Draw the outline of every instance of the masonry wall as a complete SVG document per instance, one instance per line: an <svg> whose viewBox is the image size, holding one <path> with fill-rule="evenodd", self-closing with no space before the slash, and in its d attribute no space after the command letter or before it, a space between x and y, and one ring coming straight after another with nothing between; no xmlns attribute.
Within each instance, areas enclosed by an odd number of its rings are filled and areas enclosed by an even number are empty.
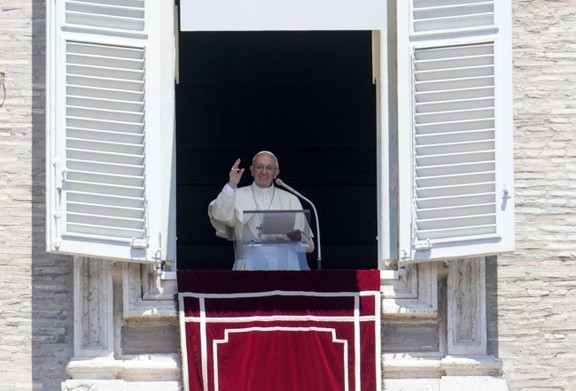
<svg viewBox="0 0 576 391"><path fill-rule="evenodd" d="M576 357L576 25L576 3L572 0L514 0L514 92L517 249L514 254L492 258L488 261L489 351L504 360L504 376L511 390L571 390L576 383L574 364ZM72 260L68 258L50 256L45 253L44 164L45 2L40 0L0 0L0 390L59 390L61 382L66 379L65 366L73 356Z"/></svg>
<svg viewBox="0 0 576 391"><path fill-rule="evenodd" d="M60 384L66 377L65 366L72 356L73 309L72 304L72 265L70 260L47 256L44 247L44 128L45 44L45 1L19 0L1 0L0 5L0 390L60 390Z"/></svg>
<svg viewBox="0 0 576 391"><path fill-rule="evenodd" d="M511 390L572 390L576 388L576 372L574 364L576 357L576 3L572 0L554 1L514 0L514 83L516 220L517 246L513 256L500 256L498 262L497 306L499 356L504 360L504 375Z"/></svg>

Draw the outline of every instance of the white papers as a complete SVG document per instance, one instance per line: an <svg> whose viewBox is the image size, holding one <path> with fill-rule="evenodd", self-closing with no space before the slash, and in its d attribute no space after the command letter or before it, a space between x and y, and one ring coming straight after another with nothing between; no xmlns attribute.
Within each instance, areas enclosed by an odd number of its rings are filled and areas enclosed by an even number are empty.
<svg viewBox="0 0 576 391"><path fill-rule="evenodd" d="M294 230L295 228L295 219L297 213L281 212L268 212L263 214L261 227L261 231L262 235L284 235Z"/></svg>

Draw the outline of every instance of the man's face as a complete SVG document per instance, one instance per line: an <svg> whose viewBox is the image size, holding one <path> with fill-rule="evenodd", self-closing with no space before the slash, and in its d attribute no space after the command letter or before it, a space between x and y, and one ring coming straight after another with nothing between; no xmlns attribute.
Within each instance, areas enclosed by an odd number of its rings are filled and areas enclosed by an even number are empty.
<svg viewBox="0 0 576 391"><path fill-rule="evenodd" d="M270 187L273 181L279 174L279 169L277 168L275 159L271 156L267 154L261 154L256 157L254 163L250 167L251 174L253 177L258 187L265 188Z"/></svg>

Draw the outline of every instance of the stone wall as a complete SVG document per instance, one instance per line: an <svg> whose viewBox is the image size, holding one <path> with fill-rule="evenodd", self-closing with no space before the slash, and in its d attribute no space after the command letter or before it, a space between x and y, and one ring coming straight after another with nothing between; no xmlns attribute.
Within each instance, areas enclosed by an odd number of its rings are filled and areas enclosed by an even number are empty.
<svg viewBox="0 0 576 391"><path fill-rule="evenodd" d="M0 288L0 390L60 390L60 384L66 377L65 366L72 356L73 315L72 298L72 260L48 256L45 251L44 180L44 128L45 42L45 1L19 0L1 0L0 6Z"/></svg>
<svg viewBox="0 0 576 391"><path fill-rule="evenodd" d="M576 387L576 372L573 367L576 356L576 97L576 3L572 0L553 1L515 0L513 4L514 88L515 148L516 252L510 256L502 256L498 258L497 319L499 356L504 362L504 375L511 390L541 389L550 390L570 390Z"/></svg>

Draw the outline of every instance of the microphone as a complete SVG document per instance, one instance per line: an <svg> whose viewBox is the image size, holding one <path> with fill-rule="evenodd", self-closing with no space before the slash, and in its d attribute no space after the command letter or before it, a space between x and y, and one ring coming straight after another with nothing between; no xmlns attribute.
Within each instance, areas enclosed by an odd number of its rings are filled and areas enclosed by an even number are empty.
<svg viewBox="0 0 576 391"><path fill-rule="evenodd" d="M305 197L293 188L285 183L279 178L276 178L275 183L278 185L283 187L295 195L299 197L304 200L310 204L313 210L315 215L317 235L318 239L318 249L317 256L318 270L321 270L321 260L322 262L321 253L321 244L320 229L318 215L315 205L307 198Z"/></svg>

